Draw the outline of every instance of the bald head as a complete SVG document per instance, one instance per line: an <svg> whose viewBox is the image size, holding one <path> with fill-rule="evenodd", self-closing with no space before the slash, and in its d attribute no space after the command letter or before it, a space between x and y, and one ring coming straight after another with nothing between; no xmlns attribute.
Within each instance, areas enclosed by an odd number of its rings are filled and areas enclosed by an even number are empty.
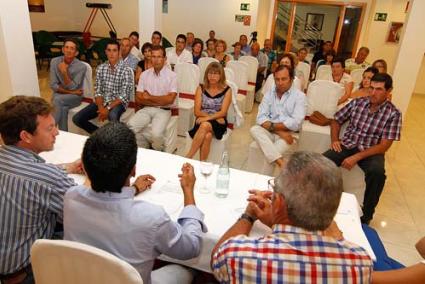
<svg viewBox="0 0 425 284"><path fill-rule="evenodd" d="M253 56L257 56L259 52L260 48L260 47L259 43L256 42L252 44L251 47L251 55Z"/></svg>

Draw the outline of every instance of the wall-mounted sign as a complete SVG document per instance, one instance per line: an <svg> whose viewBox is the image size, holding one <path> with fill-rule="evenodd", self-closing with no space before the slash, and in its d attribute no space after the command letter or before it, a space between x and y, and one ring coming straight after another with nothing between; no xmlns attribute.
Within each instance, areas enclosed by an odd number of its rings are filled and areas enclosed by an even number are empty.
<svg viewBox="0 0 425 284"><path fill-rule="evenodd" d="M241 11L249 11L250 9L250 4L248 3L241 3L240 8Z"/></svg>
<svg viewBox="0 0 425 284"><path fill-rule="evenodd" d="M403 24L402 22L391 22L390 29L387 39L387 42L395 43L399 43L401 35Z"/></svg>
<svg viewBox="0 0 425 284"><path fill-rule="evenodd" d="M385 22L387 18L387 13L376 13L374 19L374 21L383 21Z"/></svg>
<svg viewBox="0 0 425 284"><path fill-rule="evenodd" d="M235 15L235 22L240 22L244 24L245 25L249 26L251 21L251 16L249 15Z"/></svg>

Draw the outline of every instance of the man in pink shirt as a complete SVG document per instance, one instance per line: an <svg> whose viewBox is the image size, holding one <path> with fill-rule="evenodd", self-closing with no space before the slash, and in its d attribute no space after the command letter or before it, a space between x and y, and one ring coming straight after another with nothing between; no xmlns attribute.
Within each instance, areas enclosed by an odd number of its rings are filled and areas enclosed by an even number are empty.
<svg viewBox="0 0 425 284"><path fill-rule="evenodd" d="M153 46L151 56L153 67L143 72L140 77L136 92L136 105L140 108L130 120L128 124L131 130L135 132L138 137L138 145L144 148L148 148L150 143L154 150L162 151L164 147L164 133L168 122L171 116L171 109L176 107L177 85L177 78L175 73L165 66L166 58L165 49L161 46ZM152 134L149 140L146 137L146 127L151 124Z"/></svg>

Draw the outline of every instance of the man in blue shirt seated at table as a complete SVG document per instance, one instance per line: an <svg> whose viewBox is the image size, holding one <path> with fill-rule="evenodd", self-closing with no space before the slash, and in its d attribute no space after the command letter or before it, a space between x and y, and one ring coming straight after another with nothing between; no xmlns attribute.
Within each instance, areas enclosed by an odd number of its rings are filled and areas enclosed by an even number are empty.
<svg viewBox="0 0 425 284"><path fill-rule="evenodd" d="M187 269L174 264L172 271L167 266L151 273L154 261L159 255L164 254L173 258L183 260L197 257L200 252L202 239L201 234L207 230L203 223L204 215L195 205L194 192L195 177L193 167L187 163L183 165L182 172L179 176L184 198L184 208L176 222L172 221L162 207L142 200L135 200L136 195L150 188L156 178L150 175L143 175L138 177L130 187L130 178L134 176L136 171L137 145L135 135L125 124L111 122L99 129L90 136L85 144L82 155L83 166L91 184L91 189L84 185L77 186L70 189L65 196L64 207L64 223L65 239L84 243L107 251L126 261L136 268L142 276L144 283L168 283L166 277L171 277L175 283L191 283L193 276Z"/></svg>

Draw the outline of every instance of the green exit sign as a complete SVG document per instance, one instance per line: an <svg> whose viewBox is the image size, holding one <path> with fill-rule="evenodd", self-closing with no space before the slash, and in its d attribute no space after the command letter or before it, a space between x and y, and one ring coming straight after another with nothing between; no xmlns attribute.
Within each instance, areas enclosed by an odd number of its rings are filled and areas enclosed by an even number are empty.
<svg viewBox="0 0 425 284"><path fill-rule="evenodd" d="M250 4L248 3L241 3L240 8L241 11L249 11L250 7Z"/></svg>
<svg viewBox="0 0 425 284"><path fill-rule="evenodd" d="M374 19L376 21L383 21L385 22L387 18L387 13L376 13Z"/></svg>

